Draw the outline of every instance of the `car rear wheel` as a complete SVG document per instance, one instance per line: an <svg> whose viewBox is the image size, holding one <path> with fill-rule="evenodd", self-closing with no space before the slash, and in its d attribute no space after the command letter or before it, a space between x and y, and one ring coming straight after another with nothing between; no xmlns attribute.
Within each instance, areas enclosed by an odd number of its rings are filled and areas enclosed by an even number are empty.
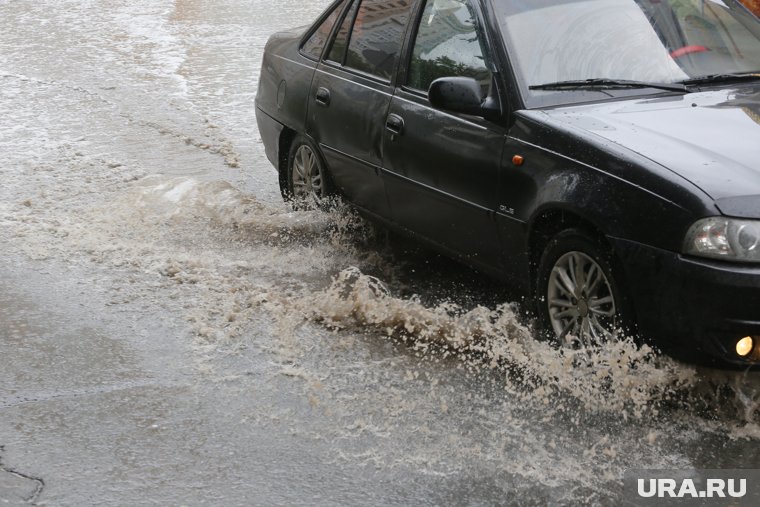
<svg viewBox="0 0 760 507"><path fill-rule="evenodd" d="M308 138L298 135L291 145L288 159L287 188L289 195L293 200L296 206L321 206L325 204L328 197L333 194L326 168L316 147Z"/></svg>
<svg viewBox="0 0 760 507"><path fill-rule="evenodd" d="M541 325L548 335L560 343L580 347L598 347L612 340L622 339L632 329L627 320L628 305L621 288L622 272L611 250L593 236L580 229L569 229L558 234L547 245L539 264L537 289L538 313Z"/></svg>

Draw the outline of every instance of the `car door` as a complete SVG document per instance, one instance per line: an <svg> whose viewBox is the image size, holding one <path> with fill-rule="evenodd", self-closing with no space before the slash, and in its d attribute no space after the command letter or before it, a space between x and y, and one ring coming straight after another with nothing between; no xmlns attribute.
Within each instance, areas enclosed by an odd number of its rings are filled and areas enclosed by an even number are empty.
<svg viewBox="0 0 760 507"><path fill-rule="evenodd" d="M382 139L385 121L393 90L391 80L396 68L413 0L354 0L344 13L322 62L317 67L311 87L307 131L317 141L325 158L333 182L343 194L356 205L383 216L389 215L383 180L380 175Z"/></svg>
<svg viewBox="0 0 760 507"><path fill-rule="evenodd" d="M497 93L488 47L472 0L426 0L417 21L416 30L412 33L411 52L402 86L397 87L386 117L383 164L389 203L396 222L481 266L492 268L500 263L500 243L495 221L498 193L498 178L506 132L505 126L484 119L437 110L428 102L427 91L430 83L440 77L464 76L474 78L481 84L484 95Z"/></svg>

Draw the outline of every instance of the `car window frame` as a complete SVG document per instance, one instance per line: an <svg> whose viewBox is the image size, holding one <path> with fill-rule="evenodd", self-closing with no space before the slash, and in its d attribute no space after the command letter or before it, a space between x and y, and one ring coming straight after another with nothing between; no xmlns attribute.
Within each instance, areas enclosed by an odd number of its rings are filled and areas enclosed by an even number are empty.
<svg viewBox="0 0 760 507"><path fill-rule="evenodd" d="M363 0L352 0L347 3L346 11L342 13L340 23L336 23L331 33L320 60L322 64L330 68L338 70L381 84L395 87L397 80L401 63L404 58L404 53L413 21L415 19L421 0L410 0L409 15L403 30L403 34L402 43L399 49L399 56L396 60L393 70L389 79L344 65L352 37L355 22ZM326 58L332 48L333 44L341 25L345 19L348 12L356 3L357 5L351 24L346 49L342 63L335 62Z"/></svg>
<svg viewBox="0 0 760 507"><path fill-rule="evenodd" d="M403 84L401 88L409 92L426 96L428 95L428 90L422 90L413 87L408 84L414 52L420 27L427 3L434 0L419 0L419 9L416 13L414 28L410 34L408 51L405 55L405 64L403 68ZM477 0L460 0L460 1L469 3L473 10L476 18L476 31L481 40L480 43L487 54L489 66L486 67L490 72L493 80L496 73L494 61L493 50L489 42L481 15L477 4Z"/></svg>
<svg viewBox="0 0 760 507"><path fill-rule="evenodd" d="M355 22L361 0L349 0L343 12L342 12L331 33L321 59L325 63L329 63L336 64L341 67L344 66L353 30L353 26ZM342 61L338 62L337 61L328 59L335 43L338 35L343 24L350 14L352 16L346 41L346 46L343 55Z"/></svg>
<svg viewBox="0 0 760 507"><path fill-rule="evenodd" d="M494 90L502 110L502 120L496 122L487 120L482 120L489 123L512 123L513 110L509 105L516 105L521 103L521 97L516 89L513 73L509 60L502 45L495 42L492 33L498 33L486 14L490 6L484 6L480 0L468 0L474 11L479 30L479 34L483 36L483 42L485 49L489 53L490 67L494 84ZM408 85L410 67L417 35L425 8L426 0L418 0L414 16L414 22L410 23L398 68L396 85L397 89L425 100L429 107L433 107L429 100L428 90L419 90ZM454 113L450 113L463 117L467 116Z"/></svg>
<svg viewBox="0 0 760 507"><path fill-rule="evenodd" d="M355 0L334 0L311 25L299 41L298 50L300 55L314 62L319 62L324 58L325 53L333 38L338 21L342 22L345 12L346 6L352 5ZM328 18L337 10L344 1L346 1L346 5L339 14L338 19L328 33L327 39L319 56L315 58L314 56L304 51L304 46L308 41Z"/></svg>

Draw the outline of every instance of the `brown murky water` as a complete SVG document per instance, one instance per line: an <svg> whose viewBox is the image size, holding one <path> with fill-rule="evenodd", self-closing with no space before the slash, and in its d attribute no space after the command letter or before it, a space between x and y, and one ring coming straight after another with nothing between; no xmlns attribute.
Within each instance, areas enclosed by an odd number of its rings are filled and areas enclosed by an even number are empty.
<svg viewBox="0 0 760 507"><path fill-rule="evenodd" d="M757 376L700 371L621 343L602 351L558 351L536 340L509 302L508 290L454 263L391 238L341 207L331 212L293 211L280 202L274 171L265 158L255 124L253 104L261 50L271 32L309 22L326 2L211 0L50 1L0 0L0 243L3 252L0 279L0 464L45 482L41 492L30 482L28 496L49 506L100 503L438 505L619 503L624 471L630 468L760 468L760 381ZM18 498L23 479L0 472L0 497Z"/></svg>

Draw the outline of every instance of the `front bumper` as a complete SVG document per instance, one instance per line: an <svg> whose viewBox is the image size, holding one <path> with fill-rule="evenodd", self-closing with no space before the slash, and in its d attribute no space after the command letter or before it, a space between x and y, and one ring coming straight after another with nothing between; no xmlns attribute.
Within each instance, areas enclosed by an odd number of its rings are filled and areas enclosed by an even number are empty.
<svg viewBox="0 0 760 507"><path fill-rule="evenodd" d="M633 242L611 238L614 247L622 261L625 272L624 291L631 295L641 335L647 340L672 355L686 360L743 367L760 364L760 267L697 259ZM747 358L741 358L735 351L736 341L745 336L756 336L756 350Z"/></svg>

